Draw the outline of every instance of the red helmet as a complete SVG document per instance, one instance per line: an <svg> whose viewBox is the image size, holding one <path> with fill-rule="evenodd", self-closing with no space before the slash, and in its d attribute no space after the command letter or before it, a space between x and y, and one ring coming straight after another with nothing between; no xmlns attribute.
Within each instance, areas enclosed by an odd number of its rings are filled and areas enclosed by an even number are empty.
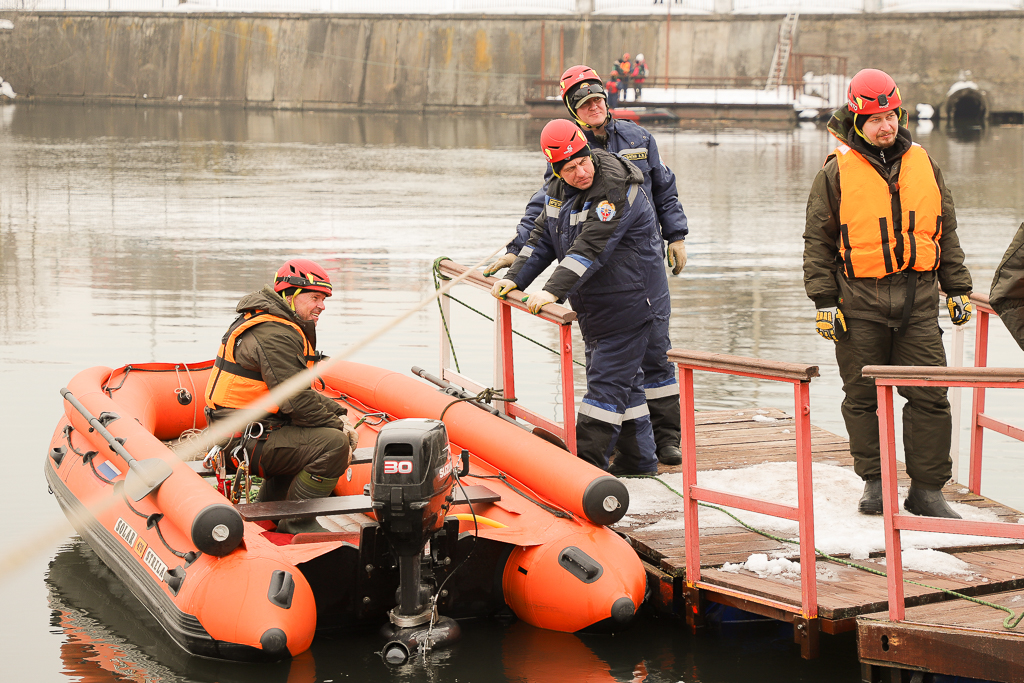
<svg viewBox="0 0 1024 683"><path fill-rule="evenodd" d="M898 87L890 76L881 70L873 69L863 69L856 74L851 81L848 90L848 107L852 113L860 115L869 115L895 110L901 107L902 102Z"/></svg>
<svg viewBox="0 0 1024 683"><path fill-rule="evenodd" d="M564 103L567 92L574 86L579 83L586 81L592 81L601 84L602 82L601 78L591 67L584 65L576 65L565 70L560 79L560 97Z"/></svg>
<svg viewBox="0 0 1024 683"><path fill-rule="evenodd" d="M554 164L569 158L587 145L587 139L575 124L565 119L555 119L546 124L541 133L541 147L548 161Z"/></svg>
<svg viewBox="0 0 1024 683"><path fill-rule="evenodd" d="M322 267L313 261L305 259L291 259L284 263L277 272L274 283L274 291L279 293L291 287L306 289L323 293L327 296L332 296L332 287L329 277Z"/></svg>

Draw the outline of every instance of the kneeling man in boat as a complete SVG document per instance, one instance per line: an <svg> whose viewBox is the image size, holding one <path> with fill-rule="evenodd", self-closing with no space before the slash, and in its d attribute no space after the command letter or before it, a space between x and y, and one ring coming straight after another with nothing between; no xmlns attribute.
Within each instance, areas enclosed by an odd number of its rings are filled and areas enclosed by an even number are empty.
<svg viewBox="0 0 1024 683"><path fill-rule="evenodd" d="M577 420L577 455L614 475L655 474L659 465L644 386L643 360L651 345L663 339L655 332L665 325L671 310L666 272L662 264L662 240L656 213L643 189L644 175L636 165L621 157L599 149L592 150L582 132L570 120L549 121L541 135L541 146L556 175L548 186L543 208L528 241L504 277L492 287L492 294L501 299L514 289L524 290L555 259L559 263L541 290L530 295L526 305L535 314L546 304L569 300L577 316L586 347L587 390ZM663 357L669 349L666 334L660 352ZM619 453L609 466L609 456L615 447Z"/></svg>
<svg viewBox="0 0 1024 683"><path fill-rule="evenodd" d="M315 326L333 287L323 267L306 259L291 259L278 270L273 284L242 298L235 309L239 314L223 336L206 391L207 420L211 424L250 404L275 387L311 366L322 356L315 351L316 339ZM357 434L345 416L348 410L307 386L302 391L271 408L269 416L249 426L240 439L250 458L250 472L266 478L259 495L260 502L284 498L295 501L328 497L348 465L351 452L356 446ZM281 521L277 531L294 534L327 531L313 518Z"/></svg>

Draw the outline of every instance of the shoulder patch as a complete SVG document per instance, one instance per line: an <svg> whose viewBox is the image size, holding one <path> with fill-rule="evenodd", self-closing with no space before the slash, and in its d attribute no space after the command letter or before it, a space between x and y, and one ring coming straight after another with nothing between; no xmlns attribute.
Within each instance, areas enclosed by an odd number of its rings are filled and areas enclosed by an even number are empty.
<svg viewBox="0 0 1024 683"><path fill-rule="evenodd" d="M640 148L633 150L627 150L620 153L622 157L630 161L634 161L643 160L648 158L648 148Z"/></svg>
<svg viewBox="0 0 1024 683"><path fill-rule="evenodd" d="M615 205L606 200L599 203L596 208L597 215L600 221L605 222L612 220L616 213Z"/></svg>
<svg viewBox="0 0 1024 683"><path fill-rule="evenodd" d="M547 205L553 208L560 208L563 202L552 197L549 197L548 200Z"/></svg>

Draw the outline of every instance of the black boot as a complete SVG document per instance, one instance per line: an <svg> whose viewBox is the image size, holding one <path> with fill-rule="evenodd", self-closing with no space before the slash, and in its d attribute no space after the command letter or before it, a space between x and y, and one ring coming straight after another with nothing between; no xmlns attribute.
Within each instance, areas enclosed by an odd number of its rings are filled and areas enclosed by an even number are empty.
<svg viewBox="0 0 1024 683"><path fill-rule="evenodd" d="M329 497L340 477L328 478L313 476L303 469L292 482L287 495L287 500L298 501ZM325 533L329 531L319 524L315 517L308 517L282 520L278 525L277 532L295 534L304 533Z"/></svg>
<svg viewBox="0 0 1024 683"><path fill-rule="evenodd" d="M923 516L961 519L961 516L951 509L944 498L941 490L926 490L916 486L912 483L903 506L906 510L916 515Z"/></svg>
<svg viewBox="0 0 1024 683"><path fill-rule="evenodd" d="M681 465L682 455L680 447L681 436L680 413L680 403L679 394L647 400L657 451L658 460L663 464L669 466Z"/></svg>
<svg viewBox="0 0 1024 683"><path fill-rule="evenodd" d="M666 466L679 466L682 462L682 454L681 449L677 446L668 445L658 448L657 456L659 461Z"/></svg>
<svg viewBox="0 0 1024 683"><path fill-rule="evenodd" d="M591 417L587 415L580 415L577 420L576 430L577 440L577 456L603 470L607 469L616 429L615 425Z"/></svg>
<svg viewBox="0 0 1024 683"><path fill-rule="evenodd" d="M618 455L609 465L608 472L614 476L633 475L657 475L658 462L655 453L651 452L653 439L649 436L643 438L642 430L647 428L647 418L643 417L644 424L638 425L639 420L633 419L623 421L615 446ZM642 434L637 434L639 426Z"/></svg>
<svg viewBox="0 0 1024 683"><path fill-rule="evenodd" d="M291 478L285 475L267 476L256 495L256 502L267 502L280 501L286 498L291 482Z"/></svg>
<svg viewBox="0 0 1024 683"><path fill-rule="evenodd" d="M858 505L858 509L861 514L874 515L880 515L883 513L882 490L882 484L881 479L870 479L865 481L864 491Z"/></svg>

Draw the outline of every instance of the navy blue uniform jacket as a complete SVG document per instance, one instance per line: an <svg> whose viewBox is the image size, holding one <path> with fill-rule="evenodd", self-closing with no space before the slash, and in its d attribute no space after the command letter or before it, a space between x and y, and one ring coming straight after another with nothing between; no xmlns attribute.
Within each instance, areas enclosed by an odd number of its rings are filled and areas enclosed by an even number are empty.
<svg viewBox="0 0 1024 683"><path fill-rule="evenodd" d="M670 301L666 274L662 261L662 242L654 210L643 189L643 175L635 165L603 150L595 150L593 154L595 169L594 183L587 190L578 190L556 177L549 185L543 208L528 241L506 275L523 291L555 259L559 263L543 288L562 301L568 299L577 315L584 338L589 341L639 325L655 317L669 317ZM615 214L608 219L608 204Z"/></svg>

